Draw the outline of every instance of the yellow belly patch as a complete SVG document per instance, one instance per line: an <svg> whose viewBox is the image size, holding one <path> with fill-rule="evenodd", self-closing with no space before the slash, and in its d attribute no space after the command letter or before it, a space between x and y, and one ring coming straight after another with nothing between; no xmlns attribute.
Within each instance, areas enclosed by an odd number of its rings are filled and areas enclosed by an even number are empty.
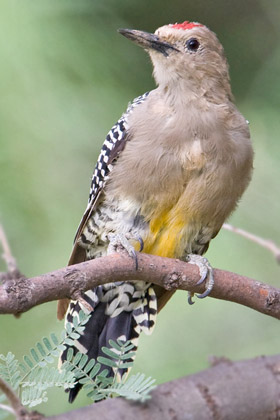
<svg viewBox="0 0 280 420"><path fill-rule="evenodd" d="M175 258L181 256L182 252L182 239L186 225L186 216L174 209L162 212L153 218L150 223L150 231L144 242L144 247L143 252L170 258Z"/></svg>

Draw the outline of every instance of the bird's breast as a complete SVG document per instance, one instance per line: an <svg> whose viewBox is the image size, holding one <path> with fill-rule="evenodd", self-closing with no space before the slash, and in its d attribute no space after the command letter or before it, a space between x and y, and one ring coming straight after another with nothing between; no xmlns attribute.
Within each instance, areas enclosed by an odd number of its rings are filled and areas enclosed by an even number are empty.
<svg viewBox="0 0 280 420"><path fill-rule="evenodd" d="M218 110L201 112L190 110L174 114L174 110L159 101L157 105L148 99L129 118L129 139L112 172L106 188L106 196L121 203L128 199L133 205L133 213L141 216L147 227L142 232L145 245L144 252L170 257L180 257L187 252L203 252L212 236L218 232L224 221L233 210L249 181L251 170L251 152L247 130L239 130L240 136L234 136L226 127L223 109L219 115ZM249 151L240 153L244 148Z"/></svg>

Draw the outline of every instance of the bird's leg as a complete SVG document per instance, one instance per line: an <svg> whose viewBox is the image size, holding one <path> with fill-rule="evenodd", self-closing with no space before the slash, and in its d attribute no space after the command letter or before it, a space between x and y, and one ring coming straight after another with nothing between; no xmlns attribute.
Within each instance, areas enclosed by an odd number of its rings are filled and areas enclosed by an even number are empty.
<svg viewBox="0 0 280 420"><path fill-rule="evenodd" d="M108 236L109 243L108 248L108 255L117 251L119 247L126 250L129 255L133 258L135 262L135 267L137 271L138 267L138 260L136 252L133 246L133 245L130 244L129 240L132 239L138 241L140 244L140 253L142 250L144 245L143 240L140 236L136 238L137 237L135 237L129 233L125 234L119 233L109 233Z"/></svg>
<svg viewBox="0 0 280 420"><path fill-rule="evenodd" d="M197 297L201 299L206 297L209 295L213 288L214 284L214 280L213 269L208 260L200 255L194 254L189 254L186 259L188 263L196 265L199 268L200 278L196 284L198 285L201 284L205 281L206 281L206 286L205 291L201 294L196 294ZM191 300L195 293L188 292L188 302L189 304L193 304L195 303Z"/></svg>

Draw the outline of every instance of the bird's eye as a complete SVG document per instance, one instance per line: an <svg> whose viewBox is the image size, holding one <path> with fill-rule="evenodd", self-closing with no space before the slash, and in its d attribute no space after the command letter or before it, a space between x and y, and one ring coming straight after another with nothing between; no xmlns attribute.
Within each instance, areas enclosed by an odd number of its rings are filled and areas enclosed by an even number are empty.
<svg viewBox="0 0 280 420"><path fill-rule="evenodd" d="M190 39L186 42L186 46L188 50L192 52L196 52L198 49L200 45L199 41L196 38L192 38Z"/></svg>

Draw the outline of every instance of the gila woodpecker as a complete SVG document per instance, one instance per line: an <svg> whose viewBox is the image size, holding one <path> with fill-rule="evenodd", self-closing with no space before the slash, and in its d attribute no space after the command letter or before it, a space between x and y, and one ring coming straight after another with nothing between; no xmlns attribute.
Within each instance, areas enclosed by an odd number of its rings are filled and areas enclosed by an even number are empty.
<svg viewBox="0 0 280 420"><path fill-rule="evenodd" d="M75 238L73 250L69 265L107 255L111 240L117 240L128 250L139 249L139 240L143 246L143 252L166 257L185 259L199 266L203 280L207 277L205 292L198 297L204 297L209 294L213 285L212 269L203 255L207 250L210 240L216 236L224 222L236 206L251 178L253 154L247 122L234 105L231 91L227 61L222 47L215 34L203 24L186 22L179 24L171 24L160 27L153 34L137 30L121 29L120 33L146 50L150 56L157 88L134 99L127 109L108 134L102 147L92 178L88 204ZM102 352L102 346L109 347L109 339L132 340L136 349L140 331L150 335L155 325L156 315L174 293L148 283L137 281L105 284L85 292L82 297L94 308L83 334L76 343L76 350L96 359ZM67 309L66 320L70 322L83 306L82 302L64 299L58 303L58 318L63 318ZM69 393L69 402L74 400L81 386L77 384ZM65 361L66 349L60 358Z"/></svg>

